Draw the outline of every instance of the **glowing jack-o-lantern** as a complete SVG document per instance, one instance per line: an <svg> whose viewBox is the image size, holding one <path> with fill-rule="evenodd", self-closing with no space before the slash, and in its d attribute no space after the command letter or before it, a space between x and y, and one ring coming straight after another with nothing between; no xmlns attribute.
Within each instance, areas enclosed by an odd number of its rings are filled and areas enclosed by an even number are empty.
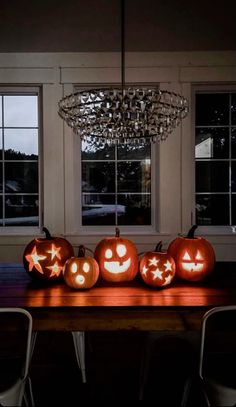
<svg viewBox="0 0 236 407"><path fill-rule="evenodd" d="M93 287L96 283L98 279L99 275L99 267L97 261L93 258L89 256L85 256L85 248L83 245L79 245L78 257L72 257L65 262L63 273L63 277L66 284L70 287L77 289L87 289Z"/></svg>
<svg viewBox="0 0 236 407"><path fill-rule="evenodd" d="M129 240L125 238L120 237L120 232L118 228L116 228L116 235L113 237L109 237L104 239L99 242L95 249L94 256L97 261L99 265L100 271L101 276L104 280L112 282L117 282L130 281L134 279L138 271L138 257L136 248L134 244Z"/></svg>
<svg viewBox="0 0 236 407"><path fill-rule="evenodd" d="M173 240L168 247L168 251L174 259L176 264L176 276L182 279L190 281L199 281L203 279L209 275L212 271L214 267L215 263L215 253L213 248L209 242L205 238L201 237L195 237L194 235L197 225L194 225L189 231L186 237L180 236Z"/></svg>
<svg viewBox="0 0 236 407"><path fill-rule="evenodd" d="M141 276L144 282L148 285L155 287L162 287L167 286L173 281L175 274L175 262L172 256L167 252L161 252L162 246L162 242L159 242L156 247L154 251L145 253L140 260L140 264L139 268Z"/></svg>
<svg viewBox="0 0 236 407"><path fill-rule="evenodd" d="M74 251L72 246L65 238L59 237L52 237L48 229L44 227L43 230L46 234L45 238L36 238L31 241L26 247L24 251L23 258L23 262L25 270L30 274L32 278L35 278L46 281L53 281L61 279L62 277L63 266L67 259L74 255Z"/></svg>

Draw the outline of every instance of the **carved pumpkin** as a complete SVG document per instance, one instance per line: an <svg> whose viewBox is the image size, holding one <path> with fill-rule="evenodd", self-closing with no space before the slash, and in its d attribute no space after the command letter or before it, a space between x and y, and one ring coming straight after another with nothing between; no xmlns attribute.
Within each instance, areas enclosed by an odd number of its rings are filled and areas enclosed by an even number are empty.
<svg viewBox="0 0 236 407"><path fill-rule="evenodd" d="M44 227L43 230L46 234L45 238L36 238L31 241L26 247L24 251L23 258L23 262L25 270L30 274L32 278L35 278L46 281L53 281L58 280L62 278L62 272L64 264L68 258L74 255L74 251L72 246L65 238L59 237L52 237L48 229Z"/></svg>
<svg viewBox="0 0 236 407"><path fill-rule="evenodd" d="M116 233L114 237L109 237L104 239L99 242L95 249L94 257L97 261L99 265L100 271L101 276L104 280L112 282L117 282L130 281L134 279L138 271L138 257L136 248L134 244L129 240L125 238L120 237L120 232L118 228L116 228Z"/></svg>
<svg viewBox="0 0 236 407"><path fill-rule="evenodd" d="M194 233L198 225L194 225L189 231L187 236L185 237L180 236L173 240L168 247L168 251L175 261L176 265L176 276L182 279L190 281L199 281L203 279L209 275L212 271L214 267L215 263L215 255L214 250L210 243L206 239L202 237L195 237Z"/></svg>
<svg viewBox="0 0 236 407"><path fill-rule="evenodd" d="M144 282L148 285L155 287L161 287L169 285L172 282L175 275L175 264L174 260L171 255L167 252L161 252L162 246L162 242L159 242L156 247L154 251L145 253L141 258L139 267L141 276Z"/></svg>
<svg viewBox="0 0 236 407"><path fill-rule="evenodd" d="M79 245L78 257L72 257L65 262L63 273L63 277L66 284L70 287L77 289L87 289L93 287L97 281L99 276L99 268L98 264L96 260L90 256L85 256L85 248L83 245Z"/></svg>

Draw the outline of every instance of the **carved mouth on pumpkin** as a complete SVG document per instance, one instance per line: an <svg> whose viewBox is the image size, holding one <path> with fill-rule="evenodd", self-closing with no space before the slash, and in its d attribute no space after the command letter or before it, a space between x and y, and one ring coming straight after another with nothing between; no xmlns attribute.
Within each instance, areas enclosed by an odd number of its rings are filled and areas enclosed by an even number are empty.
<svg viewBox="0 0 236 407"><path fill-rule="evenodd" d="M79 274L78 274L75 279L77 284L82 285L85 283L85 277L83 275Z"/></svg>
<svg viewBox="0 0 236 407"><path fill-rule="evenodd" d="M104 262L104 268L109 272L113 274L117 274L126 272L129 268L131 263L131 259L130 258L124 262L120 265L120 262L118 261Z"/></svg>
<svg viewBox="0 0 236 407"><path fill-rule="evenodd" d="M183 262L182 264L182 268L186 271L193 272L198 272L202 271L204 264L202 263L197 263L191 262L187 263Z"/></svg>

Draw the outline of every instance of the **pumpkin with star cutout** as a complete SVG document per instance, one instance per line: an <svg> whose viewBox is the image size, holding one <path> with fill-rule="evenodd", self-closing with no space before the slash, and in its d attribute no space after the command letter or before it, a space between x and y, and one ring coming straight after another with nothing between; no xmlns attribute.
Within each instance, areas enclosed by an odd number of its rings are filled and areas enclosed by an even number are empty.
<svg viewBox="0 0 236 407"><path fill-rule="evenodd" d="M63 277L65 282L69 287L77 289L88 289L94 286L98 280L99 274L99 268L98 264L96 260L90 256L85 256L85 248L83 245L79 245L78 257L72 257L66 261L63 271Z"/></svg>
<svg viewBox="0 0 236 407"><path fill-rule="evenodd" d="M148 252L143 255L140 259L140 263L139 268L141 276L144 282L148 285L154 287L164 287L169 285L173 281L175 274L175 262L172 256L166 251L162 251L162 242L160 241L157 245L154 251Z"/></svg>
<svg viewBox="0 0 236 407"><path fill-rule="evenodd" d="M108 237L101 240L95 248L94 257L97 261L99 265L101 277L105 280L111 282L117 282L130 281L134 279L137 274L138 270L138 257L136 248L133 242L126 238L120 237L120 232L118 228L116 228L116 233L114 237Z"/></svg>
<svg viewBox="0 0 236 407"><path fill-rule="evenodd" d="M62 279L62 275L63 267L67 259L74 255L74 251L72 245L65 238L59 237L53 237L50 233L47 228L44 227L43 230L45 233L45 237L41 238L36 238L31 241L26 247L23 254L23 262L25 270L29 273L32 278L38 279L42 281L53 282Z"/></svg>
<svg viewBox="0 0 236 407"><path fill-rule="evenodd" d="M168 252L171 254L174 259L176 264L176 276L180 278L185 280L194 282L202 280L205 278L213 271L215 263L215 253L213 248L209 241L202 237L195 237L194 235L197 225L193 225L189 231L186 237L182 236L179 236L171 242L168 248Z"/></svg>

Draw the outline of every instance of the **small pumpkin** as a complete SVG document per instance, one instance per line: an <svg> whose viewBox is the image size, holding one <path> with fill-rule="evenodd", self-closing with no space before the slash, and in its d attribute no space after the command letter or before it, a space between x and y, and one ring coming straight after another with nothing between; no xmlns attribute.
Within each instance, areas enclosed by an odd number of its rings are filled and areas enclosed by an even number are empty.
<svg viewBox="0 0 236 407"><path fill-rule="evenodd" d="M194 236L195 230L197 229L197 225L193 225L186 236L179 236L171 242L168 248L168 251L175 261L176 265L176 276L182 279L189 281L199 281L205 278L213 271L215 263L215 253L213 248L209 241L202 237L198 237Z"/></svg>
<svg viewBox="0 0 236 407"><path fill-rule="evenodd" d="M167 251L163 252L162 249L162 242L160 241L157 245L154 251L147 252L141 257L140 261L140 265L139 267L141 276L144 282L148 285L155 287L162 287L167 286L173 281L175 274L175 262L173 258Z"/></svg>
<svg viewBox="0 0 236 407"><path fill-rule="evenodd" d="M62 279L62 275L63 267L67 259L74 255L74 251L72 246L69 241L64 238L60 237L53 237L45 226L42 230L46 233L44 238L36 238L31 241L26 247L23 254L23 262L25 270L29 273L31 277L41 280L48 281L53 281L57 280Z"/></svg>
<svg viewBox="0 0 236 407"><path fill-rule="evenodd" d="M90 256L85 256L85 247L80 244L77 257L72 257L66 261L63 271L63 277L65 282L69 287L77 289L88 289L94 286L98 280L99 274L99 268L98 264L96 260Z"/></svg>
<svg viewBox="0 0 236 407"><path fill-rule="evenodd" d="M120 237L120 232L119 228L116 228L115 236L106 238L101 240L95 248L94 257L97 261L99 265L101 277L105 280L111 282L117 282L130 281L134 279L137 274L138 270L138 257L136 247L129 239Z"/></svg>

